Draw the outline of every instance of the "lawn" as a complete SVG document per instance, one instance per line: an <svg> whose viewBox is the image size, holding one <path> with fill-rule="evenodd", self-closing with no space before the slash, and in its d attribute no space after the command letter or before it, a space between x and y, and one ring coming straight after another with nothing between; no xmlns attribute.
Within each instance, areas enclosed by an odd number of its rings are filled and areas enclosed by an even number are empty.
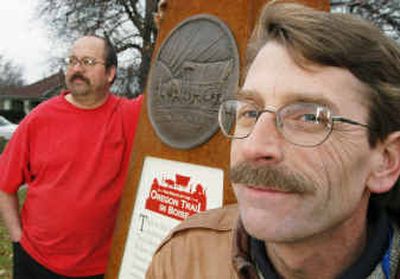
<svg viewBox="0 0 400 279"><path fill-rule="evenodd" d="M12 249L10 240L8 234L1 218L0 219L0 278L3 279L7 279L11 278L12 260ZM22 204L26 194L26 188L22 190L19 193L20 204ZM0 137L0 153L1 153L5 145L6 141L4 140Z"/></svg>
<svg viewBox="0 0 400 279"><path fill-rule="evenodd" d="M11 278L10 270L11 268L11 247L8 235L4 226L3 227L3 222L0 217L0 278ZM6 142L7 141L3 140L0 136L0 152L2 151Z"/></svg>
<svg viewBox="0 0 400 279"><path fill-rule="evenodd" d="M12 248L9 236L1 218L0 219L0 278L3 279L7 279L11 278L12 262ZM19 195L20 205L22 205L26 195L26 188L20 190L18 194Z"/></svg>
<svg viewBox="0 0 400 279"><path fill-rule="evenodd" d="M11 270L12 252L11 245L8 234L3 224L3 222L0 218L0 278L11 278Z"/></svg>
<svg viewBox="0 0 400 279"><path fill-rule="evenodd" d="M0 153L1 153L5 146L7 142L3 137L0 137Z"/></svg>

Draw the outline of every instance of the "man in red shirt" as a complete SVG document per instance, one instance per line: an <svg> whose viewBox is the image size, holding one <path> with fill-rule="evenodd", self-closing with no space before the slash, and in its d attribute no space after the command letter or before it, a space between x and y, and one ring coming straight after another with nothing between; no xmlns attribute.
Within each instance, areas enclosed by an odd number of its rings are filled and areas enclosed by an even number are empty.
<svg viewBox="0 0 400 279"><path fill-rule="evenodd" d="M14 279L27 278L103 278L110 249L113 230L121 194L128 168L130 153L141 107L142 97L132 100L117 97L108 91L116 76L117 56L114 48L108 40L95 36L85 36L75 42L67 59L66 83L68 90L38 106L22 121L0 158L0 211L14 245ZM22 184L28 184L27 196L20 215L18 211L17 191Z"/></svg>

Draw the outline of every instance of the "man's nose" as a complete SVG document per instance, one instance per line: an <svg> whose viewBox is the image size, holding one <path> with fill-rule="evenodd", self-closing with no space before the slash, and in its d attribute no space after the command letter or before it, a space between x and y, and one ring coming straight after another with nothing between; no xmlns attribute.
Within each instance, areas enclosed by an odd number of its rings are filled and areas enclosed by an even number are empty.
<svg viewBox="0 0 400 279"><path fill-rule="evenodd" d="M75 71L78 70L83 70L83 67L81 62L79 61L72 65L71 69Z"/></svg>
<svg viewBox="0 0 400 279"><path fill-rule="evenodd" d="M249 160L264 161L270 163L279 163L283 158L283 153L282 144L285 142L280 132L276 126L275 113L266 112L261 114L256 123L251 133L247 138L243 139L243 148L244 156Z"/></svg>

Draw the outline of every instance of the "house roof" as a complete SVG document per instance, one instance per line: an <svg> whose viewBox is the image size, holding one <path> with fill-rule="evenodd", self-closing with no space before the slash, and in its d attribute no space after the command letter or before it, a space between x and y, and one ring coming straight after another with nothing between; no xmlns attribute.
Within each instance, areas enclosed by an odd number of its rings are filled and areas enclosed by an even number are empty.
<svg viewBox="0 0 400 279"><path fill-rule="evenodd" d="M36 82L29 85L24 86L11 89L0 92L0 99L8 98L17 99L44 99L49 97L59 92L61 88L65 87L64 77L64 73L60 70L59 72Z"/></svg>

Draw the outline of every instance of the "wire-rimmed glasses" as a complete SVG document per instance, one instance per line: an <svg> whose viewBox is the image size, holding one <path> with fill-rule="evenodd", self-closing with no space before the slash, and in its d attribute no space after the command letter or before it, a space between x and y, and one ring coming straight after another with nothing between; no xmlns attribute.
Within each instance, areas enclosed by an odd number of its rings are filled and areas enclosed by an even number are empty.
<svg viewBox="0 0 400 279"><path fill-rule="evenodd" d="M79 64L80 66L85 67L92 67L96 65L96 64L100 64L105 65L105 62L97 60L96 58L88 57L84 57L80 59L74 56L66 57L64 61L67 67L71 67L71 68Z"/></svg>
<svg viewBox="0 0 400 279"><path fill-rule="evenodd" d="M303 102L292 103L276 109L271 107L261 109L251 102L243 100L227 100L222 103L219 110L218 118L220 127L224 135L230 138L239 139L243 139L249 136L253 130L259 117L265 112L267 112L275 114L275 122L277 128L284 137L287 140L293 144L301 146L312 147L316 146L324 142L332 132L335 122L341 122L366 128L369 126L347 118L339 116L334 116L328 107L320 104Z"/></svg>

